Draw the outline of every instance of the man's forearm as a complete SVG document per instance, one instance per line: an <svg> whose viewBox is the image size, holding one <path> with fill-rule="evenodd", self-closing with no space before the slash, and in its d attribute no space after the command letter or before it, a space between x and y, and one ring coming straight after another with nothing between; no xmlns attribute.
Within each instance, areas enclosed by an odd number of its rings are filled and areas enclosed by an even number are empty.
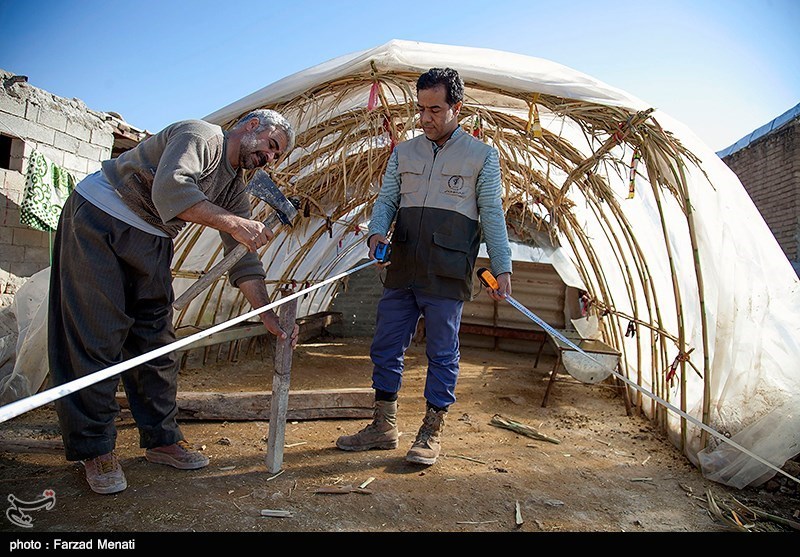
<svg viewBox="0 0 800 557"><path fill-rule="evenodd" d="M182 220L199 224L206 226L225 232L230 233L235 229L236 221L240 218L226 210L206 200L199 202L185 210L177 216Z"/></svg>
<svg viewBox="0 0 800 557"><path fill-rule="evenodd" d="M249 251L254 252L274 237L274 233L261 222L241 217L234 214L208 201L204 200L195 204L178 215L178 218L188 222L192 222L207 226L228 234L237 242L245 245Z"/></svg>
<svg viewBox="0 0 800 557"><path fill-rule="evenodd" d="M270 303L269 297L263 279L259 277L240 281L237 286L253 308L254 309L260 308ZM274 310L268 310L264 313L275 315Z"/></svg>

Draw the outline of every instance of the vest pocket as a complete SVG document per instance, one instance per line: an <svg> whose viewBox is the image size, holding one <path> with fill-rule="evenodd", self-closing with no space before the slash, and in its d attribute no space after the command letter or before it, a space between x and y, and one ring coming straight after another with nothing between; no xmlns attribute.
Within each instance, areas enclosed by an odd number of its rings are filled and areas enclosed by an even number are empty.
<svg viewBox="0 0 800 557"><path fill-rule="evenodd" d="M456 160L445 162L438 177L437 189L444 195L453 198L464 200L473 195L475 190L475 180L473 177L473 168L465 161Z"/></svg>
<svg viewBox="0 0 800 557"><path fill-rule="evenodd" d="M398 173L400 177L400 194L411 193L418 191L423 181L423 177L425 169L425 161L406 160L398 161Z"/></svg>
<svg viewBox="0 0 800 557"><path fill-rule="evenodd" d="M448 160L443 164L441 172L445 177L459 176L463 178L471 178L474 174L473 166L468 161L460 160Z"/></svg>
<svg viewBox="0 0 800 557"><path fill-rule="evenodd" d="M469 274L468 263L467 259L469 250L469 242L462 238L448 235L434 231L430 257L431 272L438 276L464 280Z"/></svg>

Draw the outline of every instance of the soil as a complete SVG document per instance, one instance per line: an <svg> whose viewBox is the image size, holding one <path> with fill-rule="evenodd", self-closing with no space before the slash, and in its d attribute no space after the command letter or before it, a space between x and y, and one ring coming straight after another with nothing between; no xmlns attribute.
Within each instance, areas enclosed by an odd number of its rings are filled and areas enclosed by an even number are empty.
<svg viewBox="0 0 800 557"><path fill-rule="evenodd" d="M416 343L409 349L399 408L400 447L389 451L343 452L334 447L336 437L358 431L369 419L319 419L287 422L282 471L270 475L266 467L269 421L181 421L182 432L211 459L208 467L190 472L146 462L134 421L126 415L119 417L117 450L129 484L122 493L102 496L89 491L80 463L66 462L62 453L0 452L0 497L34 501L48 488L57 494L54 507L30 511L32 528L23 529L0 516L0 530L11 535L78 532L412 532L484 533L489 532L736 532L733 509L744 530L781 532L793 530L785 521L800 522L800 495L792 482L775 479L757 488L734 489L709 481L643 416L627 414L620 394L607 383L587 385L560 374L545 408L541 405L553 360L545 355L535 369L531 355L463 347L457 402L449 410L440 459L430 468L403 460L423 417L424 346ZM293 390L370 387L369 339L326 337L300 344L293 355L291 386ZM193 355L181 371L179 389L187 391L271 391L274 365L264 351L253 350L234 361L203 361ZM61 439L51 403L0 425L0 437L7 439ZM559 443L538 440L489 423L496 414L529 426ZM260 513L264 509L287 511L290 517L265 517ZM772 519L743 510L742 505L780 517ZM342 487L342 494L318 493L319 488Z"/></svg>

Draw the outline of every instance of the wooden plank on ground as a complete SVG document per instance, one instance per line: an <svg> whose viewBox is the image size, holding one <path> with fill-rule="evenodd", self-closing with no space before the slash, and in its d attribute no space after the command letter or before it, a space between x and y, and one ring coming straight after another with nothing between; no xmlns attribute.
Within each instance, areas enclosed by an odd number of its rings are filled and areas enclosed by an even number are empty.
<svg viewBox="0 0 800 557"><path fill-rule="evenodd" d="M36 453L59 454L63 454L64 450L63 442L59 439L50 440L36 439L16 439L0 438L0 452L23 453Z"/></svg>
<svg viewBox="0 0 800 557"><path fill-rule="evenodd" d="M177 419L184 420L270 421L272 392L268 391L254 392L178 392L177 397L178 412ZM297 391L289 391L288 405L286 420L308 420L334 418L369 418L373 416L374 400L374 390L370 388L350 388ZM127 409L129 405L124 393L117 393L117 400L121 407Z"/></svg>

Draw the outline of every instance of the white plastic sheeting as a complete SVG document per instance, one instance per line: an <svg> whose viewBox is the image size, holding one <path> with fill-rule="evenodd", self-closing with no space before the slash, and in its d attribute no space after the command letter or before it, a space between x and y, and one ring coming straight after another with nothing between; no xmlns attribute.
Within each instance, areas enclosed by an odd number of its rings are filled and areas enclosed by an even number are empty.
<svg viewBox="0 0 800 557"><path fill-rule="evenodd" d="M11 372L0 378L0 405L4 405L35 394L42 386L47 376L49 369L47 358L47 307L50 271L50 266L35 274L22 285L15 294L14 305L18 331L16 357Z"/></svg>

